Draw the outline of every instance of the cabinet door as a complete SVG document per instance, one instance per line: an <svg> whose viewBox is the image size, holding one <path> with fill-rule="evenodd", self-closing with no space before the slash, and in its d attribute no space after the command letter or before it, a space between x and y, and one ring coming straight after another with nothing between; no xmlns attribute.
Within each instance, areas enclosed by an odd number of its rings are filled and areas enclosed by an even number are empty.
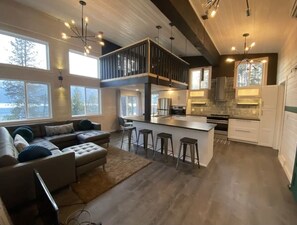
<svg viewBox="0 0 297 225"><path fill-rule="evenodd" d="M262 108L261 112L262 114L260 118L260 125L259 140L258 144L263 146L272 147L273 143L274 133L275 126L276 110L272 108Z"/></svg>
<svg viewBox="0 0 297 225"><path fill-rule="evenodd" d="M276 85L272 85L270 86L263 86L262 89L261 98L262 96L262 108L276 108L277 103L278 91L278 86Z"/></svg>

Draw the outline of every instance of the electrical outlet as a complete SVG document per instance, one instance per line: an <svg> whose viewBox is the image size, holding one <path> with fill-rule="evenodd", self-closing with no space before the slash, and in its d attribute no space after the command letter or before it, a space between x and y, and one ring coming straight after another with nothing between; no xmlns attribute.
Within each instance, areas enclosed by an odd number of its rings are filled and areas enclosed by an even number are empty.
<svg viewBox="0 0 297 225"><path fill-rule="evenodd" d="M194 110L196 109L192 108L192 112L196 111Z"/></svg>

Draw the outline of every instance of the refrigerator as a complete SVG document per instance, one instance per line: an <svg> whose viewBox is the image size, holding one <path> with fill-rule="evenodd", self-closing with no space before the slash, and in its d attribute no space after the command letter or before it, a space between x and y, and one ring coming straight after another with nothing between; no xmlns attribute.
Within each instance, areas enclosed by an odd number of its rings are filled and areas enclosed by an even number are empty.
<svg viewBox="0 0 297 225"><path fill-rule="evenodd" d="M159 98L158 101L157 109L158 113L158 116L165 116L170 115L171 105L172 101L171 98Z"/></svg>

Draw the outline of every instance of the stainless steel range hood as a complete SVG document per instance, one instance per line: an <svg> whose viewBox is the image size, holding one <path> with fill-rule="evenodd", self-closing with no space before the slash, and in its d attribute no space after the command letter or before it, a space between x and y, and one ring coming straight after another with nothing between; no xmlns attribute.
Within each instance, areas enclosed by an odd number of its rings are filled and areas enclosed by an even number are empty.
<svg viewBox="0 0 297 225"><path fill-rule="evenodd" d="M226 87L227 81L226 77L218 77L216 78L216 82L215 99L217 101L226 101Z"/></svg>

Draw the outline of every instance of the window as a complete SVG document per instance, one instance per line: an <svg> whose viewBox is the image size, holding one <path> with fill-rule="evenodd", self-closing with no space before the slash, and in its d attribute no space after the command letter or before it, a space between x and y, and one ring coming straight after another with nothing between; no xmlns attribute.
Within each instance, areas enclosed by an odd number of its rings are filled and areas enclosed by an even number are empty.
<svg viewBox="0 0 297 225"><path fill-rule="evenodd" d="M151 97L151 114L157 114L158 110L157 112L157 108L158 102L159 94L152 94Z"/></svg>
<svg viewBox="0 0 297 225"><path fill-rule="evenodd" d="M47 70L49 69L48 56L48 44L44 42L27 37L11 33L0 31L0 63L16 65L18 66L35 68Z"/></svg>
<svg viewBox="0 0 297 225"><path fill-rule="evenodd" d="M268 59L269 58L264 58L260 59L255 59L251 60L248 62L242 62L240 63L239 61L235 63L235 68L236 73L235 75L236 87L240 88L241 87L259 86L267 84L266 83L266 77L267 71L266 66Z"/></svg>
<svg viewBox="0 0 297 225"><path fill-rule="evenodd" d="M190 71L190 89L193 90L210 89L211 83L211 67L200 67L202 68L198 68L192 69Z"/></svg>
<svg viewBox="0 0 297 225"><path fill-rule="evenodd" d="M138 100L137 96L123 96L122 94L121 99L121 115L124 116L133 116L138 114L138 107L137 100Z"/></svg>
<svg viewBox="0 0 297 225"><path fill-rule="evenodd" d="M96 88L91 88L79 86L72 86L70 87L71 91L71 104L72 116L96 115L101 114L100 97L100 91Z"/></svg>
<svg viewBox="0 0 297 225"><path fill-rule="evenodd" d="M69 70L70 74L84 76L89 77L96 78L100 77L98 75L99 68L98 70L98 60L96 57L92 56L85 56L84 54L71 51L69 51Z"/></svg>
<svg viewBox="0 0 297 225"><path fill-rule="evenodd" d="M15 121L20 120L33 119L50 118L51 116L50 98L49 91L49 84L30 82L14 80L0 80L0 121Z"/></svg>

